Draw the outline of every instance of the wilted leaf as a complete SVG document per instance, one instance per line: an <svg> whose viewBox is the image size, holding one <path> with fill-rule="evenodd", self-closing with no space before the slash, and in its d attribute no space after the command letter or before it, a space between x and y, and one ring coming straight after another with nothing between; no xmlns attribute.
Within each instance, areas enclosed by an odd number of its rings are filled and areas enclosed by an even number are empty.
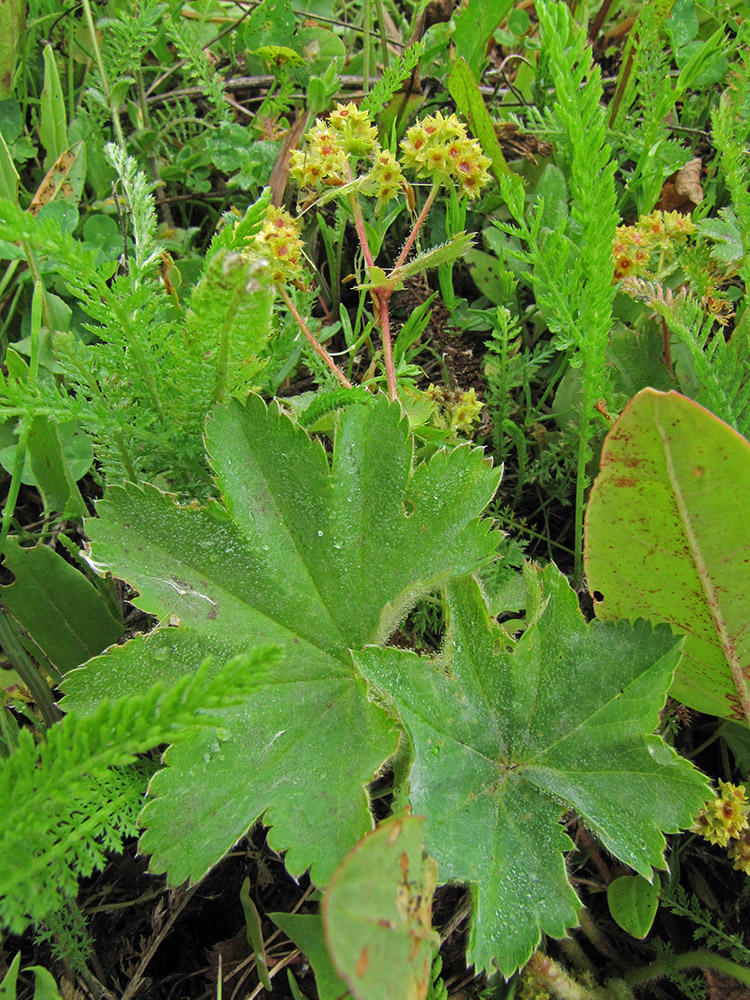
<svg viewBox="0 0 750 1000"><path fill-rule="evenodd" d="M384 712L367 700L364 683L355 675L349 649L386 639L417 598L454 574L469 571L490 555L495 541L476 517L493 494L499 475L476 449L459 448L412 469L412 445L400 409L377 399L372 406L350 406L342 415L330 467L325 449L278 411L252 396L245 407L237 402L218 409L207 425L207 445L225 505L180 507L155 489L114 489L99 507L101 518L87 522L94 561L128 580L141 593L136 604L160 618L160 628L95 660L67 680L68 704L90 710L100 701L187 672L212 652L219 662L260 642L281 645L286 656L270 682L240 708L226 711L221 731L169 750L166 768L151 783L155 798L145 809L142 850L154 853L153 870L168 869L173 883L202 876L262 813L271 828L270 841L277 850L287 849L286 866L295 875L313 864L313 878L324 884L346 852L373 826L364 787L394 748L395 736Z"/></svg>
<svg viewBox="0 0 750 1000"><path fill-rule="evenodd" d="M410 777L412 809L425 817L425 846L439 864L440 880L471 882L476 906L467 959L480 971L498 968L506 977L527 961L542 932L561 937L576 920L577 898L568 881L562 854L573 845L558 822L567 808L573 808L609 851L649 878L652 866L663 867L664 835L689 824L705 798L706 780L652 733L680 650L668 628L653 629L647 622L587 625L578 608L576 596L554 564L543 570L526 568L528 627L512 653L507 638L491 619L475 580L455 581L448 586L449 628L444 654L434 662L396 649L369 649L355 654L363 673L395 705L413 741L415 758Z"/></svg>
<svg viewBox="0 0 750 1000"><path fill-rule="evenodd" d="M750 563L750 524L741 498L750 496L750 445L737 432L696 403L676 393L646 389L635 396L609 432L602 451L601 470L592 490L586 517L585 564L589 589L594 596L597 617L606 619L646 617L653 622L667 622L688 635L670 694L692 708L723 717L750 719L750 691L743 670L750 661Z"/></svg>

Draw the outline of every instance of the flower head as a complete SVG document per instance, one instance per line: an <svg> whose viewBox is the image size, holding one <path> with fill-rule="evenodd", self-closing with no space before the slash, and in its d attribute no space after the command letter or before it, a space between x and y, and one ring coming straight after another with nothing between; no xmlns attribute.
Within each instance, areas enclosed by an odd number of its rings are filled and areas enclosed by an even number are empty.
<svg viewBox="0 0 750 1000"><path fill-rule="evenodd" d="M490 164L489 158L484 155L478 142L468 136L465 125L454 114L446 117L439 112L427 117L410 128L401 146L404 164L415 169L419 176L432 176L436 182L446 184L452 181L457 183L461 194L475 198L489 179L488 168Z"/></svg>
<svg viewBox="0 0 750 1000"><path fill-rule="evenodd" d="M380 150L370 175L378 197L379 204L383 205L399 196L404 191L404 181L401 166L392 153L388 150Z"/></svg>
<svg viewBox="0 0 750 1000"><path fill-rule="evenodd" d="M691 829L712 843L721 846L726 846L729 840L739 838L743 831L748 829L748 815L750 808L744 786L737 786L719 779L720 793L708 802L696 819Z"/></svg>
<svg viewBox="0 0 750 1000"><path fill-rule="evenodd" d="M272 282L277 283L298 280L302 275L302 241L299 234L299 224L283 209L268 205L263 226L248 244L244 252L249 255L263 257L269 264L268 276Z"/></svg>

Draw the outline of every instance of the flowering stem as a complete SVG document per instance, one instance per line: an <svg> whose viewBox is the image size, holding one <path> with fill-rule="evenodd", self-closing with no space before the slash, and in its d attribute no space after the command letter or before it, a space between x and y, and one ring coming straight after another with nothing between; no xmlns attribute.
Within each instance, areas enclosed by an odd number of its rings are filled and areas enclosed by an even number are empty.
<svg viewBox="0 0 750 1000"><path fill-rule="evenodd" d="M434 184L430 192L411 232L392 270L392 273L402 266L407 256L410 251L422 225L433 203L439 189L439 184Z"/></svg>
<svg viewBox="0 0 750 1000"><path fill-rule="evenodd" d="M654 961L648 965L625 974L622 980L629 986L635 986L670 974L674 972L692 968L711 969L734 978L743 984L750 984L750 968L744 966L704 949L699 949L694 951L673 956L665 956Z"/></svg>
<svg viewBox="0 0 750 1000"><path fill-rule="evenodd" d="M376 290L380 309L380 323L389 400L393 403L397 398L397 388L390 330L389 307L390 289L386 292Z"/></svg>
<svg viewBox="0 0 750 1000"><path fill-rule="evenodd" d="M277 290L312 348L331 370L341 385L347 388L353 388L352 384L338 367L329 353L312 334L283 286L277 284Z"/></svg>
<svg viewBox="0 0 750 1000"><path fill-rule="evenodd" d="M350 203L354 217L355 227L365 260L366 264L371 268L374 264L374 259L371 252L367 238L361 208L356 195L350 195Z"/></svg>

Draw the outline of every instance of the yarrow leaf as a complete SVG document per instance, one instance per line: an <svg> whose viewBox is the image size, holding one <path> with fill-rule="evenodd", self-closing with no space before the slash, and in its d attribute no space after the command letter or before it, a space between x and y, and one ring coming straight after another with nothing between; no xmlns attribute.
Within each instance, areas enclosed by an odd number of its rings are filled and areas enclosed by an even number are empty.
<svg viewBox="0 0 750 1000"><path fill-rule="evenodd" d="M95 659L66 680L66 707L92 711L100 699L130 692L194 669L207 654L221 662L262 642L281 647L284 657L265 685L240 706L223 711L220 728L168 750L165 769L151 781L151 800L144 809L142 851L153 853L152 870L168 870L172 883L201 878L262 814L275 849L287 850L286 865L294 875L311 866L317 884L324 884L342 858L373 825L364 787L395 749L396 734L384 711L368 701L364 682L355 674L349 649L386 640L418 597L455 575L472 571L489 557L496 545L487 523L476 519L496 489L499 475L479 450L461 447L413 468L412 445L399 407L377 399L373 405L348 407L340 418L331 464L324 448L280 412L252 395L245 406L236 401L217 409L207 423L207 447L224 503L183 507L153 488L113 489L98 508L101 517L87 522L92 563L125 578L140 594L137 605L160 619L159 628Z"/></svg>
<svg viewBox="0 0 750 1000"><path fill-rule="evenodd" d="M665 627L652 628L647 622L587 625L578 608L576 595L553 564L542 570L526 567L528 627L514 649L490 616L477 583L470 578L448 584L449 630L443 655L433 661L396 649L368 649L354 654L362 673L395 708L413 741L415 758L410 777L412 811L425 817L425 845L439 865L440 880L470 882L476 904L468 957L478 971L499 969L506 977L527 961L542 932L561 937L576 920L577 897L568 881L562 854L573 845L558 821L571 808L612 853L649 879L653 867L663 867L664 835L689 825L707 792L705 779L652 733L679 655L679 640Z"/></svg>

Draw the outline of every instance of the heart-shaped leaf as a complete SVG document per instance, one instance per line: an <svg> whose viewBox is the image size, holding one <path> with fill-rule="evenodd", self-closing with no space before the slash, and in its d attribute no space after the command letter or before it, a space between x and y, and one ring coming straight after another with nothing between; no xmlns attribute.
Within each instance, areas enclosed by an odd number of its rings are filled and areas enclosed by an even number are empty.
<svg viewBox="0 0 750 1000"><path fill-rule="evenodd" d="M269 683L239 708L226 710L220 730L168 750L165 769L152 781L153 798L144 810L142 850L153 854L152 870L167 870L173 883L200 878L263 813L274 848L287 851L286 866L295 875L311 865L318 884L325 883L341 859L373 825L364 787L395 748L396 735L384 711L367 700L364 682L356 676L348 649L385 640L420 595L487 560L496 542L477 517L496 489L499 475L478 449L460 448L412 468L412 444L400 408L377 399L371 406L350 406L341 417L331 464L323 446L277 410L254 398L217 409L207 426L207 446L225 504L183 507L153 488L114 489L99 506L100 518L87 522L92 562L126 579L140 592L136 604L160 619L160 627L92 661L66 681L67 705L83 711L101 701L186 673L211 653L219 663L261 642L281 646L285 656Z"/></svg>
<svg viewBox="0 0 750 1000"><path fill-rule="evenodd" d="M586 517L585 564L588 586L594 596L597 618L608 619L645 617L653 622L667 622L688 635L670 694L699 711L750 722L750 683L745 673L750 657L750 525L742 498L750 496L750 444L728 425L692 401L676 393L645 389L633 398L609 432L602 451L601 470L593 487Z"/></svg>
<svg viewBox="0 0 750 1000"><path fill-rule="evenodd" d="M652 628L647 622L587 625L578 608L576 596L554 564L542 571L526 567L528 626L513 652L508 651L508 639L491 620L477 583L470 578L448 586L450 624L443 657L433 661L394 649L370 649L354 654L363 673L395 705L415 745L410 798L414 812L425 816L425 844L439 864L441 880L469 881L475 889L475 914L468 956L479 971L499 969L506 977L526 962L543 932L560 937L575 922L578 900L567 879L563 853L573 845L558 823L566 808L572 808L611 852L648 878L652 866L663 867L664 835L689 824L705 798L706 780L652 733L679 655L679 643L667 627Z"/></svg>

